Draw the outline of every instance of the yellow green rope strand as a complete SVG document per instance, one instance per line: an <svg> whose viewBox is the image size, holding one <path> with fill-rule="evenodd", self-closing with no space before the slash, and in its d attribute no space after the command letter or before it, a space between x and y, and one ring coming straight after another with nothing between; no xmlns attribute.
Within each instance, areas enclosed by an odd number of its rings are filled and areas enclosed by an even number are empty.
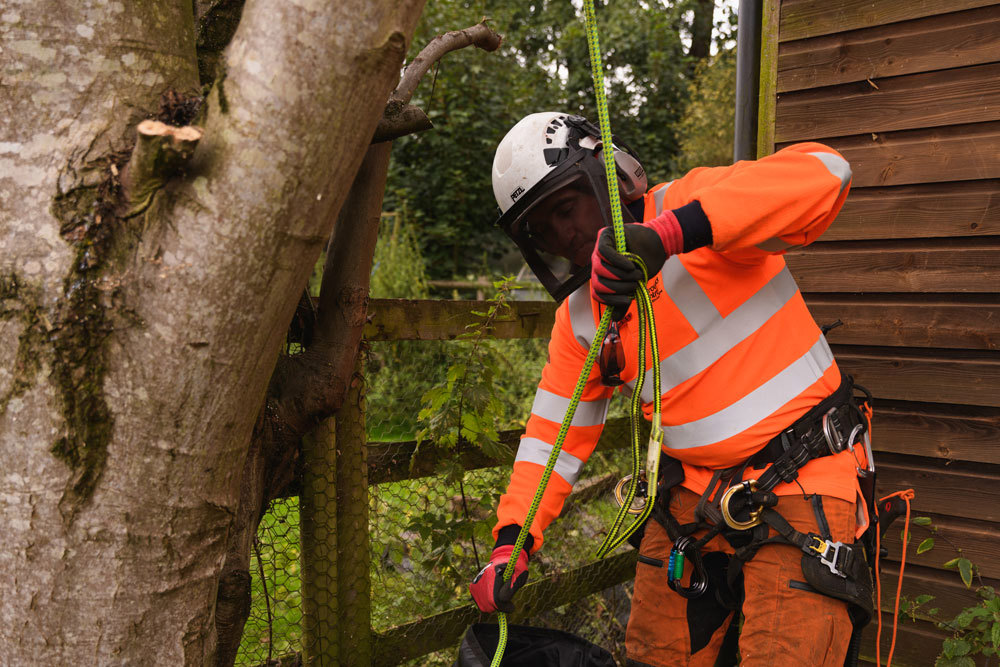
<svg viewBox="0 0 1000 667"><path fill-rule="evenodd" d="M608 536L598 551L598 557L603 557L627 539L650 514L655 499L659 453L663 438L660 426L660 385L659 360L652 303L644 282L636 292L638 311L639 339L639 372L630 404L633 473L627 496ZM617 251L637 260L648 283L646 267L638 257L627 252L613 153L613 147L601 60L601 55L593 0L584 0L584 7L588 46L596 96L604 158L605 173L611 206L613 232ZM611 309L605 309L600 320L561 426L511 555L502 576L504 582L511 582L516 563L523 548L574 415L611 321ZM641 413L641 392L646 373L645 333L648 325L652 354L655 400L652 430L648 447L646 469L648 489L647 501L642 513L625 531L618 535L627 510L634 499L639 481L639 433L637 415ZM507 642L508 626L506 613L498 612L499 636L491 667L500 667Z"/></svg>

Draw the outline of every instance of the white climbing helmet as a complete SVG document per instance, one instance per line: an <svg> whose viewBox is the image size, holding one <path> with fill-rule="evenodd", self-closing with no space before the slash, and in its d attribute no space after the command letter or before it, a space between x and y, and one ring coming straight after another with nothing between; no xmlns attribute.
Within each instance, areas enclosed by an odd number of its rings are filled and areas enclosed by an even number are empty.
<svg viewBox="0 0 1000 667"><path fill-rule="evenodd" d="M589 278L590 267L577 266L564 259L549 255L534 245L521 222L526 213L550 194L571 183L583 181L597 198L604 217L604 225L611 224L610 205L604 172L602 144L599 129L582 117L560 112L542 112L528 115L515 124L498 145L493 164L492 183L501 214L497 223L517 244L527 262L541 282L557 301L562 300ZM647 185L645 171L632 151L615 137L614 151L620 198L626 204L641 198L645 193ZM632 221L624 208L622 214Z"/></svg>

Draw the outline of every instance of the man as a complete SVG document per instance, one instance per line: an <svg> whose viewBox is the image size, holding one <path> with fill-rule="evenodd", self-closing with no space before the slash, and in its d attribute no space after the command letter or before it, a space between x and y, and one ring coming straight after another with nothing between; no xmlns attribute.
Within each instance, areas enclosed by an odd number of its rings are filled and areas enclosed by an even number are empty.
<svg viewBox="0 0 1000 667"><path fill-rule="evenodd" d="M625 222L626 244L646 264L658 336L662 389L662 495L642 537L626 643L630 666L733 664L741 599L743 620L738 634L741 666L783 664L843 665L851 637L855 608L871 607L870 576L866 586L863 552L852 545L868 521L859 497L858 472L868 465L856 444L867 428L821 332L811 317L781 255L815 240L832 222L848 194L851 174L847 161L827 146L806 142L761 159L718 168L700 168L675 181L647 189L644 170L628 148L612 146ZM492 178L504 228L559 305L545 366L507 490L499 503L493 557L469 588L481 610L511 609L510 595L526 581L529 556L542 546L544 530L557 515L600 436L614 386L630 394L638 372L636 307L631 298L643 274L614 248L603 160L607 154L596 128L580 116L552 112L529 115L514 126L497 147ZM617 324L604 342L602 367L591 372L508 590L499 581L540 479L601 316L611 306ZM669 575L671 552L685 554L688 566L680 580ZM641 391L646 417L651 418L654 397L650 370ZM760 490L743 480L760 480Z"/></svg>

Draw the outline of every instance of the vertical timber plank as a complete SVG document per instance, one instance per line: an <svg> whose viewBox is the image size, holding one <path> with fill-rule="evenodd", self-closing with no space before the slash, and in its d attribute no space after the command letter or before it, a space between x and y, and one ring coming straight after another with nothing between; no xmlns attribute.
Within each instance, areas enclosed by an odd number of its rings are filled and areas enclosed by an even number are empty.
<svg viewBox="0 0 1000 667"><path fill-rule="evenodd" d="M780 0L764 0L761 30L760 79L758 119L757 157L761 158L774 152L775 121L777 77Z"/></svg>
<svg viewBox="0 0 1000 667"><path fill-rule="evenodd" d="M339 664L339 637L337 599L338 568L337 547L337 512L334 474L338 460L335 417L326 420L302 440L303 479L300 497L300 516L302 611L302 659L305 666L333 667Z"/></svg>

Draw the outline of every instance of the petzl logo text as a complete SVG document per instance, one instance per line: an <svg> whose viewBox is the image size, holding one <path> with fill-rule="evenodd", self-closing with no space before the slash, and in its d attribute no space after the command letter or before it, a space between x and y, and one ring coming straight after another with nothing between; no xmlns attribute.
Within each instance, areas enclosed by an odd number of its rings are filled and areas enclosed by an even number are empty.
<svg viewBox="0 0 1000 667"><path fill-rule="evenodd" d="M516 201L517 198L525 192L523 188L519 186L510 194L512 201Z"/></svg>

